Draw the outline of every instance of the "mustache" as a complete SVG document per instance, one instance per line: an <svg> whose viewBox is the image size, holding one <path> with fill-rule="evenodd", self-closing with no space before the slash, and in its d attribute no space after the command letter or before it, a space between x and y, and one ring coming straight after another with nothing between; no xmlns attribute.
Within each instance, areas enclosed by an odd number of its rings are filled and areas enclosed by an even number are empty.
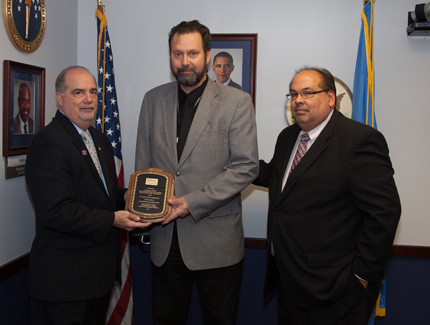
<svg viewBox="0 0 430 325"><path fill-rule="evenodd" d="M196 71L195 67L189 66L185 66L181 68L178 68L177 71L178 73L182 72L186 72L191 71L196 72Z"/></svg>
<svg viewBox="0 0 430 325"><path fill-rule="evenodd" d="M95 105L84 105L79 107L81 108L79 109L89 109L90 108L95 109Z"/></svg>

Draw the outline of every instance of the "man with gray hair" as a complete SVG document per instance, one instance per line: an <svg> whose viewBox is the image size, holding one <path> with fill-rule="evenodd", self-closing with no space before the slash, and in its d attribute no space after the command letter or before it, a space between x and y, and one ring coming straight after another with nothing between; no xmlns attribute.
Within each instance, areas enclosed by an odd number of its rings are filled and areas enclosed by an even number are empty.
<svg viewBox="0 0 430 325"><path fill-rule="evenodd" d="M87 69L74 65L62 71L56 79L56 94L58 110L52 122L36 134L29 147L26 164L26 181L33 200L36 212L36 235L31 250L29 272L29 292L31 299L31 314L32 324L62 324L104 324L111 291L115 280L120 281L120 227L128 230L145 227L150 224L139 222L140 218L124 210L117 210L125 205L126 189L118 188L112 147L108 138L99 131L90 126L97 110L97 89L95 79Z"/></svg>

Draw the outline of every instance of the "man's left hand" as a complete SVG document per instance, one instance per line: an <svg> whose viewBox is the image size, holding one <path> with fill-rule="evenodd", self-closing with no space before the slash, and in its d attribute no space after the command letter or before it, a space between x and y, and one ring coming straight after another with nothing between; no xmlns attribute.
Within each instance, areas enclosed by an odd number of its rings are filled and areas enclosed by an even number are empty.
<svg viewBox="0 0 430 325"><path fill-rule="evenodd" d="M190 214L190 209L189 211L188 206L184 198L184 197L177 198L173 197L173 198L168 200L168 202L172 207L172 211L170 215L161 225L165 225L178 218L179 217L183 218L184 217Z"/></svg>

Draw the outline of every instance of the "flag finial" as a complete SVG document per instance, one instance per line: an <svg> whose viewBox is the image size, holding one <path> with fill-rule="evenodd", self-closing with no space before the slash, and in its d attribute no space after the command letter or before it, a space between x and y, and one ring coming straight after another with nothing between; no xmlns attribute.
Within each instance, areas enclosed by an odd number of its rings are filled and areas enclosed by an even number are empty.
<svg viewBox="0 0 430 325"><path fill-rule="evenodd" d="M97 0L98 4L98 9L102 12L104 12L103 0Z"/></svg>

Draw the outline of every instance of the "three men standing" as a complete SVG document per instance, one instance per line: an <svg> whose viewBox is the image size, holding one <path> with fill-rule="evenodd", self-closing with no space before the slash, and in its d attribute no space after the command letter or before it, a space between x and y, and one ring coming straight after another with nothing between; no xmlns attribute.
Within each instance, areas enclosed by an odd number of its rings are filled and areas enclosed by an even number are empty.
<svg viewBox="0 0 430 325"><path fill-rule="evenodd" d="M290 85L292 114L297 124L284 129L278 137L274 155L269 164L261 160L259 176L255 114L250 96L242 91L214 82L207 77L207 65L211 58L209 29L195 20L174 26L169 35L170 67L177 81L156 87L145 94L141 108L136 148L136 169L153 167L169 171L175 178L175 198L168 201L174 208L167 220L151 226L151 244L153 315L155 324L186 324L193 282L197 283L205 324L235 324L243 267L244 243L240 192L252 182L269 188L268 238L270 245L267 282L278 284L278 310L280 324L366 324L375 303L400 215L400 204L386 142L380 132L346 118L335 109L336 91L333 77L327 70L307 67L298 71ZM96 110L96 83L90 73L82 67L71 67L60 73L56 83L58 111L54 120L34 137L28 152L26 178L36 209L36 237L33 244L30 263L30 294L32 298L32 317L41 324L64 323L64 319L99 324L104 318L111 288L119 270L119 228L131 229L148 225L136 222L140 219L126 211L116 211L124 202L125 190L117 188L112 149L107 138L90 126Z"/></svg>

